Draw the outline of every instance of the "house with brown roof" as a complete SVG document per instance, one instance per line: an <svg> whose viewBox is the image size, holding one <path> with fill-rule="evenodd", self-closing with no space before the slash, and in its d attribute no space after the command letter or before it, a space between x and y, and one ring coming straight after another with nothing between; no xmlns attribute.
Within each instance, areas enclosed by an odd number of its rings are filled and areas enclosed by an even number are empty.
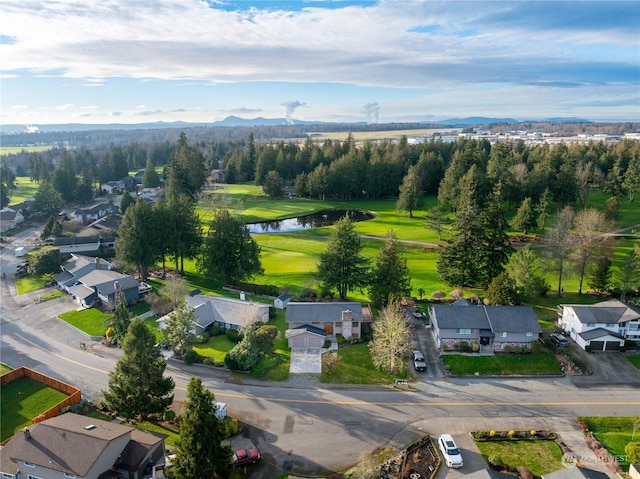
<svg viewBox="0 0 640 479"><path fill-rule="evenodd" d="M66 413L29 426L14 436L1 451L0 460L0 476L7 479L26 478L53 479L93 479L122 478L137 479L148 477L156 464L164 464L165 446L164 442L166 435L140 430L135 428L72 413Z"/></svg>

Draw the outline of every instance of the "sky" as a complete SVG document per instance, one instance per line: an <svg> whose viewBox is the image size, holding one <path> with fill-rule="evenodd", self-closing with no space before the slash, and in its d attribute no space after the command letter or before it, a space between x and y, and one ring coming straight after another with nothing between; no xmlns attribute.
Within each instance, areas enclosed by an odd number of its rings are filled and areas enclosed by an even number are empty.
<svg viewBox="0 0 640 479"><path fill-rule="evenodd" d="M196 122L212 122L234 115L244 118L286 118L310 121L378 123L428 121L476 116L513 118L517 120L575 117L596 121L640 121L640 1L542 1L302 0L1 0L0 11L0 124Z"/></svg>

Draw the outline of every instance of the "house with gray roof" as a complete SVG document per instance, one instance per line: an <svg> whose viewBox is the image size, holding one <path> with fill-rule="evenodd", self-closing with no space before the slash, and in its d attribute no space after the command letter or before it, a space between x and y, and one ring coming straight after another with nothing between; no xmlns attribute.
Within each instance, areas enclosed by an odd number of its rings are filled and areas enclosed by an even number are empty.
<svg viewBox="0 0 640 479"><path fill-rule="evenodd" d="M12 207L4 207L0 212L0 234L14 228L23 222L25 218L24 217L21 211Z"/></svg>
<svg viewBox="0 0 640 479"><path fill-rule="evenodd" d="M95 270L110 270L112 266L107 260L96 257L89 257L77 254L72 254L70 258L61 265L61 272L55 275L54 278L59 288L69 293L69 289L78 283L83 276Z"/></svg>
<svg viewBox="0 0 640 479"><path fill-rule="evenodd" d="M437 345L442 351L476 351L484 353L499 352L527 352L531 350L531 344L538 339L542 329L532 308L528 306L497 306L471 305L465 301L455 303L451 305L434 305L429 308L429 315Z"/></svg>
<svg viewBox="0 0 640 479"><path fill-rule="evenodd" d="M72 286L68 287L68 291L78 303L85 307L90 307L100 302L105 306L109 308L115 308L117 298L121 291L124 295L125 299L128 304L135 300L139 300L139 283L132 275L126 275L110 270L96 269L84 275Z"/></svg>
<svg viewBox="0 0 640 479"><path fill-rule="evenodd" d="M131 427L71 413L66 413L29 426L11 438L2 451L0 459L0 473L3 478L14 479L20 477L50 479L92 479L112 477L116 478L125 477L132 479L139 479L150 476L152 465L164 463L166 435L145 431Z"/></svg>
<svg viewBox="0 0 640 479"><path fill-rule="evenodd" d="M302 329L308 332L324 331L326 339L334 339L338 334L342 335L345 339L360 338L369 331L372 315L369 305L356 302L288 302L285 319L288 327L287 334L290 345L297 343L291 339L302 333L295 331L303 327L311 327Z"/></svg>
<svg viewBox="0 0 640 479"><path fill-rule="evenodd" d="M196 319L194 326L194 334L199 334L216 325L223 329L229 329L240 330L257 322L267 323L269 319L269 304L243 300L202 294L197 290L185 296L186 305L193 307ZM157 319L159 327L164 328L168 318L172 313Z"/></svg>
<svg viewBox="0 0 640 479"><path fill-rule="evenodd" d="M594 351L618 351L623 346L626 340L640 342L640 308L625 303L617 299L613 299L590 305L565 304L558 307L558 324L580 347L590 349Z"/></svg>

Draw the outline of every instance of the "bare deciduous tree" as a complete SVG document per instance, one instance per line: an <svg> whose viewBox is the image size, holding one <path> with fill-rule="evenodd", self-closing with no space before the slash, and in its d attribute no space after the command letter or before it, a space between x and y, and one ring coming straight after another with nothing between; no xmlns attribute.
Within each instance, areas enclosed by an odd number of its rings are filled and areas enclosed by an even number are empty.
<svg viewBox="0 0 640 479"><path fill-rule="evenodd" d="M608 243L607 238L604 234L610 231L612 226L610 221L607 220L603 212L593 208L587 208L577 213L575 217L574 226L572 237L573 250L571 254L571 259L575 261L575 265L579 275L579 286L578 293L582 295L582 288L584 276L588 266L603 254Z"/></svg>
<svg viewBox="0 0 640 479"><path fill-rule="evenodd" d="M175 308L184 302L185 296L188 292L188 284L184 278L177 276L172 276L167 278L160 290L162 294L168 298L171 302L172 308Z"/></svg>
<svg viewBox="0 0 640 479"><path fill-rule="evenodd" d="M394 303L389 305L381 310L378 317L372 326L373 332L373 339L369 345L373 362L376 367L391 374L398 374L403 370L405 361L413 347L414 343L411 332L412 328L401 307L399 304Z"/></svg>

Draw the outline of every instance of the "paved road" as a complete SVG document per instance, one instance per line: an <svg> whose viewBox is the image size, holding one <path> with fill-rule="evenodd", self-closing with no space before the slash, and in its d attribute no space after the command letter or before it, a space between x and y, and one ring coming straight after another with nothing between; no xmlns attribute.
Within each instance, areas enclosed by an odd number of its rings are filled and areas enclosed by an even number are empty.
<svg viewBox="0 0 640 479"><path fill-rule="evenodd" d="M275 472L290 471L307 474L344 469L358 461L363 454L384 445L401 449L423 435L453 432L462 443L462 448L474 454L464 438L465 431L493 424L518 424L525 418L549 428L562 419L568 434L575 434L574 415L640 415L640 397L638 388L630 386L576 388L569 378L540 379L460 379L425 377L411 390L378 387L344 388L317 384L312 376L296 376L288 383L266 384L248 379L234 379L228 373L201 366L170 362L167 371L177 381L176 399L184 400L187 381L194 375L202 377L204 384L214 392L217 399L227 403L229 415L238 418L250 426L247 433L264 455L264 465L256 469L252 477L274 477ZM9 280L0 284L2 296L0 304L0 359L11 366L25 365L79 386L87 398L95 400L106 386L109 372L120 354L119 350L91 342L87 351L79 349L78 342L82 335L51 318L56 310L68 310L72 304L65 298L35 305L28 298L12 296ZM470 472L476 463L470 460L465 472Z"/></svg>

